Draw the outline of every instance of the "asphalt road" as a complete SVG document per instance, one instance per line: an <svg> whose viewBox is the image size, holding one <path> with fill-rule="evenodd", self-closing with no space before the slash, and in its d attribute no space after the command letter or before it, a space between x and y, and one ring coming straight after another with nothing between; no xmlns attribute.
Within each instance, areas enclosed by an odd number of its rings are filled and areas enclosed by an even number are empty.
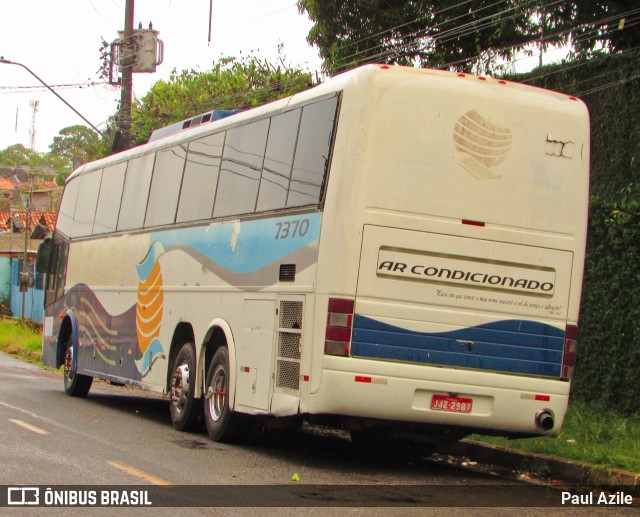
<svg viewBox="0 0 640 517"><path fill-rule="evenodd" d="M297 515L301 514L327 515L327 505L338 508L339 514L396 515L441 514L443 509L457 515L513 515L513 506L522 515L572 514L581 511L587 514L620 514L628 509L558 507L561 496L558 490L542 487L534 487L494 475L471 472L427 459L403 460L384 455L363 454L340 432L314 428L299 431L271 432L258 444L245 447L211 442L205 432L187 433L176 431L170 424L167 401L157 394L95 382L87 399L70 398L64 394L61 375L0 354L0 483L2 490L17 486L58 487L71 484L76 489L96 490L112 485L122 485L129 490L150 489L154 499L168 505L191 505L194 501L213 508L189 508L189 515ZM0 514L34 512L69 515L69 508L24 509L0 507ZM175 515L176 508L128 509L126 514ZM82 514L122 515L122 508L82 509ZM167 485L179 485L170 489L160 488Z"/></svg>

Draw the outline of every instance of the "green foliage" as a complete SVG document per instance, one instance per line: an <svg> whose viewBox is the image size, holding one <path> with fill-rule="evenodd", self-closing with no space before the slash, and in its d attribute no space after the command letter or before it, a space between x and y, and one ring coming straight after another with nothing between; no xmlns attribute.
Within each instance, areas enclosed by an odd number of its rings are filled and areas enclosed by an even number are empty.
<svg viewBox="0 0 640 517"><path fill-rule="evenodd" d="M559 44L571 44L573 58L592 56L597 48L613 52L637 48L640 43L640 32L634 26L637 0L576 0L572 2L508 0L417 0L409 2L402 0L347 0L340 2L317 0L298 0L299 11L306 13L314 24L307 37L308 42L318 47L327 72L336 73L368 62L411 65L486 73L498 71L520 51L532 52Z"/></svg>
<svg viewBox="0 0 640 517"><path fill-rule="evenodd" d="M591 193L602 200L617 200L624 189L631 183L640 184L640 115L634 106L640 105L640 51L636 50L618 54L601 53L589 59L538 68L527 74L514 76L513 80L574 95L583 99L589 109L591 120Z"/></svg>
<svg viewBox="0 0 640 517"><path fill-rule="evenodd" d="M571 402L562 428L557 438L544 437L510 440L499 438L473 435L472 438L502 446L553 455L608 468L617 468L640 473L640 415L622 416L613 411L597 408L585 403Z"/></svg>
<svg viewBox="0 0 640 517"><path fill-rule="evenodd" d="M604 48L612 52L637 48L640 43L640 31L635 28L638 4L637 0L574 0L572 14L569 19L572 23L571 30L575 51L581 55L586 56L593 54L595 48Z"/></svg>
<svg viewBox="0 0 640 517"><path fill-rule="evenodd" d="M0 320L0 350L10 353L16 353L22 349L37 352L41 350L41 329L36 325L30 325L17 320L7 319Z"/></svg>
<svg viewBox="0 0 640 517"><path fill-rule="evenodd" d="M640 412L640 254L640 115L635 108L640 102L640 50L618 54L602 53L589 59L541 68L513 79L581 97L588 106L591 118L591 200L586 262L579 328L578 359L572 391L572 399L599 405L627 415Z"/></svg>
<svg viewBox="0 0 640 517"><path fill-rule="evenodd" d="M0 151L0 171L4 177L16 176L22 180L27 182L27 177L37 180L48 180L57 175L68 171L68 166L67 162L64 158L48 153L39 153L35 151L31 151L20 144L15 144Z"/></svg>
<svg viewBox="0 0 640 517"><path fill-rule="evenodd" d="M86 126L82 125L75 125L64 128L59 131L59 136L54 137L52 144L49 145L50 151L49 156L57 158L64 168L56 176L56 183L61 186L72 171L82 164L107 156L110 151L107 140L100 137L93 130Z"/></svg>
<svg viewBox="0 0 640 517"><path fill-rule="evenodd" d="M588 244L580 325L578 360L573 388L573 397L578 400L594 403L627 414L640 413L640 305L640 271L638 264L640 253L640 198L638 188L628 187L617 202L605 201L595 197L591 201Z"/></svg>
<svg viewBox="0 0 640 517"><path fill-rule="evenodd" d="M106 156L108 149L107 143L91 129L83 125L75 125L64 128L59 131L59 136L54 137L52 144L49 146L51 154L66 160L67 164L71 166L76 166Z"/></svg>
<svg viewBox="0 0 640 517"><path fill-rule="evenodd" d="M92 130L85 126L77 125L61 129L58 136L54 137L49 153L41 153L29 150L19 143L0 151L0 171L5 176L16 175L26 182L26 176L34 180L50 180L54 178L58 185L63 185L66 178L74 168L84 163L106 156L109 151L107 143Z"/></svg>
<svg viewBox="0 0 640 517"><path fill-rule="evenodd" d="M520 50L539 47L544 36L544 45L563 44L569 41L576 9L574 3L545 0L538 2L479 0L423 0L408 2L401 0L351 0L340 2L328 2L320 0L297 0L300 12L306 12L314 24L307 38L308 42L318 47L323 58L325 70L333 74L368 62L424 66L432 68L446 67L464 71L486 72L498 69Z"/></svg>
<svg viewBox="0 0 640 517"><path fill-rule="evenodd" d="M293 94L313 86L311 74L286 65L281 57L279 65L274 65L253 55L239 60L235 58L224 58L214 63L212 70L205 72L193 70L173 71L169 81L158 81L142 99L136 100L132 108L132 142L138 145L147 141L153 130L213 109L245 109L255 107Z"/></svg>

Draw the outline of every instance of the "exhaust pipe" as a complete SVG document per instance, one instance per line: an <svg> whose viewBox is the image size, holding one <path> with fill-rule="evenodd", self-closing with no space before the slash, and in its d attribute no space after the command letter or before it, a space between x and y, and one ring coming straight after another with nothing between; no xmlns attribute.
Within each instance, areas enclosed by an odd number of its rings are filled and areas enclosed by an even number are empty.
<svg viewBox="0 0 640 517"><path fill-rule="evenodd" d="M540 428L545 431L553 429L555 422L555 418L553 412L549 409L544 409L535 414L535 420L536 426Z"/></svg>

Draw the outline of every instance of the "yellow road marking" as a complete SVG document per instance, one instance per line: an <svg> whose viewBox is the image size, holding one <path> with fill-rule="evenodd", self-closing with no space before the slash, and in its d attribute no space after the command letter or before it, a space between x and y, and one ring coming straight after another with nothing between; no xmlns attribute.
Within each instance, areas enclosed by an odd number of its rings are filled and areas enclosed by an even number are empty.
<svg viewBox="0 0 640 517"><path fill-rule="evenodd" d="M30 424L21 420L13 419L9 419L9 421L23 428L33 432L41 435L45 435L49 434L49 432L43 429L36 426Z"/></svg>
<svg viewBox="0 0 640 517"><path fill-rule="evenodd" d="M125 464L118 461L108 461L109 464L121 470L146 480L156 485L171 486L175 486L175 483L170 482Z"/></svg>

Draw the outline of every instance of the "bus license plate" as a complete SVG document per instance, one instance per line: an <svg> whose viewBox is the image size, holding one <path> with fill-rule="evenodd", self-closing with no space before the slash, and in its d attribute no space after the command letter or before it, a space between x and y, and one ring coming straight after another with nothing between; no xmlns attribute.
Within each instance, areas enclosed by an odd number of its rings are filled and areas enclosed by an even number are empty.
<svg viewBox="0 0 640 517"><path fill-rule="evenodd" d="M472 408L473 400L469 398L465 398L445 395L433 394L431 404L431 409L445 411L463 413L470 413Z"/></svg>

